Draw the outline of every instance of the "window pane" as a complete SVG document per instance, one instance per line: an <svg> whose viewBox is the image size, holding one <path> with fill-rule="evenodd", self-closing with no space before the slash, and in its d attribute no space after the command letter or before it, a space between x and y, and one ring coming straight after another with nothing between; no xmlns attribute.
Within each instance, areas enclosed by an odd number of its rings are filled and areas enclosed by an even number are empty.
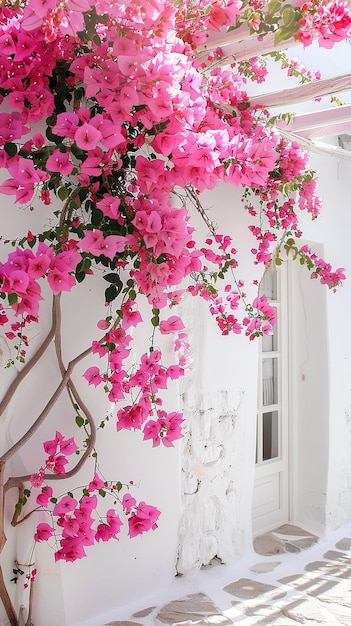
<svg viewBox="0 0 351 626"><path fill-rule="evenodd" d="M260 283L259 292L259 296L266 295L268 301L277 301L277 271L275 265L272 263L265 271Z"/></svg>
<svg viewBox="0 0 351 626"><path fill-rule="evenodd" d="M264 335L262 338L262 352L270 352L277 351L278 349L277 325L277 322L276 322L273 327L273 334L271 335ZM277 309L276 311L276 320L277 318Z"/></svg>
<svg viewBox="0 0 351 626"><path fill-rule="evenodd" d="M262 364L262 402L263 406L273 405L278 403L278 360L275 356L274 358L267 358L263 359Z"/></svg>
<svg viewBox="0 0 351 626"><path fill-rule="evenodd" d="M263 414L262 418L263 436L263 456L262 454L263 461L278 457L279 454L278 449L278 414L277 410L272 412L268 412Z"/></svg>

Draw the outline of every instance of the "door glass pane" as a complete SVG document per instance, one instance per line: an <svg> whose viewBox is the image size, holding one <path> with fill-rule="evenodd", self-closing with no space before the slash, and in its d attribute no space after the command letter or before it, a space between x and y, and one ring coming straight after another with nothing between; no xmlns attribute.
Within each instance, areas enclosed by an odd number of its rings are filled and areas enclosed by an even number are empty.
<svg viewBox="0 0 351 626"><path fill-rule="evenodd" d="M263 461L269 460L278 457L278 411L274 411L272 412L268 412L263 414L262 418L263 438L263 453L262 455Z"/></svg>
<svg viewBox="0 0 351 626"><path fill-rule="evenodd" d="M262 360L262 405L264 406L273 405L278 403L278 360L277 356L272 358L266 358Z"/></svg>
<svg viewBox="0 0 351 626"><path fill-rule="evenodd" d="M277 325L277 323L276 322L273 326L273 334L271 335L263 335L262 340L262 352L270 352L277 351L278 349ZM276 320L277 318L277 310L276 312Z"/></svg>
<svg viewBox="0 0 351 626"><path fill-rule="evenodd" d="M277 300L277 271L275 265L271 264L265 271L260 283L259 292L259 296L265 295L268 301L272 302Z"/></svg>

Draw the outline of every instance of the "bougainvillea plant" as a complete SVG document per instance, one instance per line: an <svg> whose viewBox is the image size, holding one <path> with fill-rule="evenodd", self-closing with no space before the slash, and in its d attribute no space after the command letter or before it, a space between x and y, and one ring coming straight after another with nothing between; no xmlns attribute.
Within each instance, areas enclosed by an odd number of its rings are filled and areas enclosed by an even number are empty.
<svg viewBox="0 0 351 626"><path fill-rule="evenodd" d="M14 242L2 239L3 255L0 265L0 324L13 349L13 357L23 365L1 402L2 414L24 378L54 339L62 380L48 404L23 437L1 456L1 548L5 544L3 493L14 487L20 492L12 524L19 524L36 510L48 510L48 521L37 525L34 541L50 541L57 560L73 561L86 555L86 546L117 538L122 524L116 505L125 513L130 538L156 527L160 510L143 502L136 502L130 485L103 480L96 465L90 482L77 493L56 497L49 481L74 475L90 456L96 459L95 436L97 425L70 377L75 365L89 354L94 354L97 362L84 373L87 384L104 388L114 409L117 429L140 430L153 446L170 446L181 437L182 414L164 410L162 393L172 381L183 375L189 361L186 328L173 307L188 293L206 300L222 334L245 333L251 340L271 331L275 312L263 295L248 304L238 272L235 249L229 235L218 233L201 205L199 194L221 182L243 187L243 205L252 217L253 263L282 263L279 250L291 252L315 277L333 289L344 279L343 269L334 269L305 246L299 247L298 211L307 210L314 219L321 207L307 155L299 146L284 139L272 124L268 111L250 105L247 80L264 81L267 71L264 58L255 57L238 63L227 60L221 47L205 46L219 34L240 33L242 38L273 36L275 45L293 39L308 46L315 38L327 49L350 35L351 17L345 2L311 1L303 3L257 0L125 0L117 3L104 0L34 0L0 2L0 164L4 173L0 189L6 211L15 203L33 211L44 204L50 214L50 226L39 232L22 233ZM106 317L97 321L96 341L66 366L61 356L60 295L96 274L105 282ZM28 475L4 480L6 462L25 444L44 421L61 392L67 389L74 408L73 426L85 430L85 445L79 456L74 438L57 430L54 439L44 443L45 460ZM40 323L42 285L46 280L53 295L53 326L37 352L26 361L27 327ZM126 366L133 342L131 328L143 323L151 323L151 343L131 370ZM174 337L175 363L166 366L156 342L157 333ZM290 73L308 79L317 77L279 53L277 57ZM1 574L1 597L11 624L19 623ZM192 212L200 213L206 224L207 238L201 242L192 225ZM97 514L98 501L109 493L114 501L102 520ZM140 304L144 300L150 308L150 322L142 319ZM35 569L27 577L32 585Z"/></svg>

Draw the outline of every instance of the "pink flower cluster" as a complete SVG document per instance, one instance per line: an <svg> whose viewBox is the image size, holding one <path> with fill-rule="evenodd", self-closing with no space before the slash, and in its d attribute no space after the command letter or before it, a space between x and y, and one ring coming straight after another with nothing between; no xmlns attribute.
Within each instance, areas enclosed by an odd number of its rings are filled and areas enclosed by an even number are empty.
<svg viewBox="0 0 351 626"><path fill-rule="evenodd" d="M273 306L268 301L265 295L255 298L252 304L252 308L248 316L244 318L243 323L246 329L245 334L251 340L263 335L268 335L272 334L274 325L276 318L276 312Z"/></svg>
<svg viewBox="0 0 351 626"><path fill-rule="evenodd" d="M256 220L250 229L257 242L252 249L256 263L270 263L279 229L292 239L300 236L296 207L317 216L320 204L306 154L295 144L284 140L271 126L268 113L251 106L246 90L246 79L264 81L265 67L255 58L246 66L233 63L230 69L216 66L224 54L220 47L206 58L197 47L205 42L210 30L219 32L246 23L250 31L264 37L266 3L261 0L200 0L180 3L169 0L125 0L120 2L81 0L25 0L3 6L0 13L0 116L0 165L10 175L0 186L0 192L25 205L41 201L48 209L52 225L47 231L11 242L16 248L0 266L0 291L7 305L0 305L0 325L11 324L5 335L25 345L24 326L38 321L42 279L46 279L54 295L71 289L102 265L102 277L109 284L104 293L109 314L97 324L104 337L92 343L93 354L106 359L105 367L92 366L83 374L91 386L103 385L111 403L122 402L117 411L117 429L140 430L153 446L171 446L181 435L182 415L164 410L162 394L170 382L182 376L189 360L187 339L182 319L164 311L180 302L186 291L205 299L223 335L243 332L251 339L271 332L276 313L264 296L247 305L242 282L234 277L237 263L231 237L217 234L210 224L211 237L202 246L196 242L188 208L194 206L209 224L196 195L222 181L243 187L248 210ZM119 536L122 521L113 507L94 526L98 495L110 493L117 503L119 490L95 475L79 500L70 493L58 500L44 482L48 471L64 477L67 457L76 451L76 443L57 432L54 440L44 443L47 461L31 479L32 486L42 489L35 500L40 508L53 504L53 525L38 524L36 541L53 538L60 543L54 558L70 561L83 557L87 546ZM349 36L351 19L345 2L312 1L299 8L289 8L292 27L300 16L298 37L307 45L316 35L326 48ZM156 527L160 511L126 494L122 502L132 537ZM138 306L143 296L150 306L152 331L149 349L130 367L132 336L128 330L143 322ZM331 288L344 279L343 269L334 270L305 247L296 253L312 273ZM156 332L176 338L177 362L169 365L157 347ZM283 6L278 2L277 15L266 15L270 27L279 29ZM31 123L45 123L45 135L32 133ZM62 201L61 211L51 214L52 199ZM218 284L230 271L231 279L221 292ZM195 280L187 289L177 289L185 278ZM244 319L240 321L236 313L241 303L245 307ZM261 209L254 210L251 195Z"/></svg>
<svg viewBox="0 0 351 626"><path fill-rule="evenodd" d="M346 277L344 268L338 268L334 271L330 264L326 262L315 254L311 250L307 244L301 247L300 253L301 261L305 263L309 268L311 272L310 279L319 279L321 283L326 285L331 289L335 289Z"/></svg>
<svg viewBox="0 0 351 626"><path fill-rule="evenodd" d="M0 264L0 270L1 288L4 293L11 294L16 294L17 298L12 307L17 315L25 313L35 317L38 315L39 303L41 299L41 290L38 280L45 275L54 294L64 291L70 291L76 282L73 274L81 258L76 248L76 242L72 241L68 243L67 249L55 255L54 250L50 247L43 243L39 243L36 253L29 249L23 250L19 249L9 254L7 262Z"/></svg>
<svg viewBox="0 0 351 626"><path fill-rule="evenodd" d="M85 548L97 542L118 539L123 522L114 507L106 510L105 521L97 514L98 496L104 497L108 494L114 498L114 505L119 498L119 492L122 487L121 483L115 484L103 481L96 472L87 487L83 489L83 494L79 501L70 493L59 498L53 497L53 489L48 485L42 483L47 476L43 466L31 477L31 486L42 489L35 499L40 509L47 510L53 520L51 525L45 522L38 524L34 537L36 542L50 540L53 536L56 543L55 560L75 561L86 556ZM157 521L161 512L156 508L143 502L137 504L135 499L127 492L122 498L121 505L128 519L129 536L134 537L157 527ZM56 432L55 439L44 442L44 449L49 455L44 467L61 476L65 474L64 466L67 462L66 456L74 453L78 449L73 438L65 439L60 432ZM95 527L95 515L98 515L99 522ZM170 415L170 422L176 418Z"/></svg>
<svg viewBox="0 0 351 626"><path fill-rule="evenodd" d="M31 485L34 487L40 487L43 483L45 476L45 471L47 470L59 476L65 476L66 472L65 467L68 462L67 456L74 454L78 448L73 438L65 439L60 432L56 431L55 439L44 442L43 447L48 456L45 462L45 467L41 467L38 471L31 476ZM44 487L45 491L41 493L40 503L43 504L46 499L46 505L48 500L51 497L50 490Z"/></svg>
<svg viewBox="0 0 351 626"><path fill-rule="evenodd" d="M351 14L346 1L342 2L338 2L325 0L321 2L315 0L311 0L304 3L302 7L303 15L299 22L300 28L298 34L298 40L306 46L311 44L314 37L318 36L318 43L322 47L331 49L335 43L346 39L350 37L351 29Z"/></svg>

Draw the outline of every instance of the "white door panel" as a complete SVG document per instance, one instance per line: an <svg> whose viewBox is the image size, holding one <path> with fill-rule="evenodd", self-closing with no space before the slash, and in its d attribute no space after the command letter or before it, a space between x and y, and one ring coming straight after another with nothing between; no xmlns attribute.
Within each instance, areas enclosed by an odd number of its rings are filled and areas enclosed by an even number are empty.
<svg viewBox="0 0 351 626"><path fill-rule="evenodd" d="M287 267L283 266L277 269L267 270L261 282L260 295L265 294L267 298L276 309L276 322L273 336L263 337L260 344L258 374L258 394L255 478L253 493L252 515L254 536L289 521L289 478L288 447L288 344L287 287Z"/></svg>

